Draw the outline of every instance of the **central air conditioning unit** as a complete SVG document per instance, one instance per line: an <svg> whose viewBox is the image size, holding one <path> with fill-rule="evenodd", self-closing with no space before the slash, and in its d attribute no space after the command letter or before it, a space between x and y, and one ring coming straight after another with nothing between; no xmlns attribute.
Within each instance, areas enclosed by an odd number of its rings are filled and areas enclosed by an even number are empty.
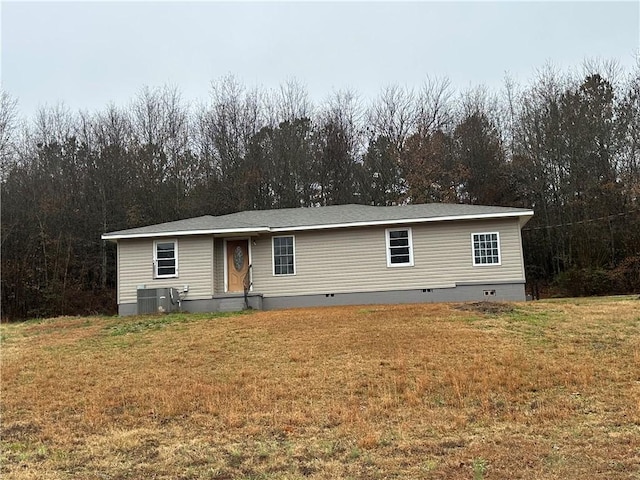
<svg viewBox="0 0 640 480"><path fill-rule="evenodd" d="M174 288L144 288L137 290L137 314L143 314L166 313L180 311L180 300L178 291Z"/></svg>

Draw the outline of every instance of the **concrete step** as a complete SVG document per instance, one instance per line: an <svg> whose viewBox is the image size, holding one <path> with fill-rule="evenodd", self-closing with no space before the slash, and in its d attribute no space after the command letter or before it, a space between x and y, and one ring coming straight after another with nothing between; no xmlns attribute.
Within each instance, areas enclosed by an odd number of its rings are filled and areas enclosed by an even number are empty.
<svg viewBox="0 0 640 480"><path fill-rule="evenodd" d="M245 304L244 297L240 296L241 297L234 297L218 298L218 310L222 312L240 311L245 308Z"/></svg>

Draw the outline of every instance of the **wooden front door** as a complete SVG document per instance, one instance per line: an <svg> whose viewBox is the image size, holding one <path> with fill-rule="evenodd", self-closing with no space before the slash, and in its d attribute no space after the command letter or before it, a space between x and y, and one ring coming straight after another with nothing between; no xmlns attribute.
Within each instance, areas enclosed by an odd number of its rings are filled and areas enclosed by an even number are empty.
<svg viewBox="0 0 640 480"><path fill-rule="evenodd" d="M247 277L249 268L248 240L227 240L227 246L226 259L228 292L243 292L245 279L249 281Z"/></svg>

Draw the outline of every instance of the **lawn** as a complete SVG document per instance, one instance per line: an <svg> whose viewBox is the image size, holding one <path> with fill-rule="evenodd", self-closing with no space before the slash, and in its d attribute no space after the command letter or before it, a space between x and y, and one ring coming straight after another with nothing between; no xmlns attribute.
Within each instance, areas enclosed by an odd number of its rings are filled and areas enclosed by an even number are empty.
<svg viewBox="0 0 640 480"><path fill-rule="evenodd" d="M179 314L163 316L60 318L1 326L1 477L7 479L378 479L640 479L640 300L636 297L533 301L525 304L436 304L300 309L215 316Z"/></svg>

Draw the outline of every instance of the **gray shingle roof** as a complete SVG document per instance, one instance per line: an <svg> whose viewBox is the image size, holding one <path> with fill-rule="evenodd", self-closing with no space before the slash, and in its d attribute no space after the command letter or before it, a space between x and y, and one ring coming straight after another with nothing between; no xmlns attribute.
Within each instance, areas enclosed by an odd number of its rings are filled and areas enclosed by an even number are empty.
<svg viewBox="0 0 640 480"><path fill-rule="evenodd" d="M290 231L312 229L335 228L353 226L376 225L481 218L512 217L521 217L521 223L526 222L534 213L530 210L518 208L459 204L430 203L424 204L382 207L352 204L318 207L247 211L218 216L204 216L142 227L106 233L102 239L109 239L196 234L200 233L217 234L249 232Z"/></svg>

